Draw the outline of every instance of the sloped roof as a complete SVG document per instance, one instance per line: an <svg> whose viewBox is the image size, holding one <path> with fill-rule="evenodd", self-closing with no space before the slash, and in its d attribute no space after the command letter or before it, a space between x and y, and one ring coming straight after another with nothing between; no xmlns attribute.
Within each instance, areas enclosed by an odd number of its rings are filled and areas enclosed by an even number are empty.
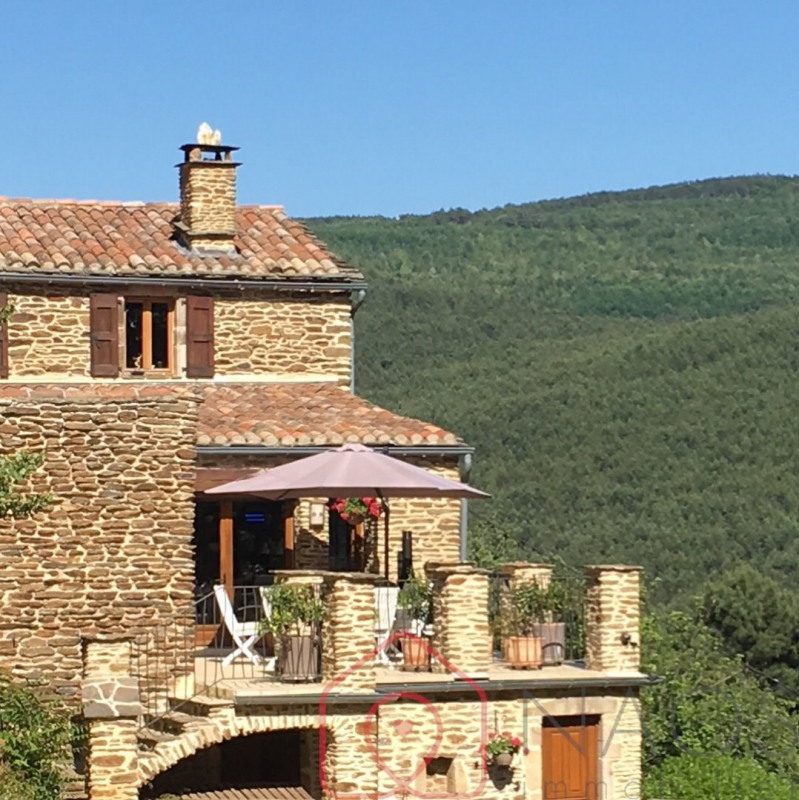
<svg viewBox="0 0 799 800"><path fill-rule="evenodd" d="M277 206L238 206L236 216L236 254L199 255L184 248L174 237L174 224L179 214L178 204L12 199L0 197L0 272L28 272L106 277L115 276L201 277L215 279L246 278L363 280L360 273L330 253L303 224L290 218Z"/></svg>
<svg viewBox="0 0 799 800"><path fill-rule="evenodd" d="M427 445L462 445L463 441L454 434L432 424L393 413L352 394L343 388L331 383L297 383L267 384L243 383L239 384L209 384L204 388L205 400L200 408L197 442L199 446L242 445L268 446L339 445L349 441L364 444Z"/></svg>
<svg viewBox="0 0 799 800"><path fill-rule="evenodd" d="M177 396L200 399L196 442L198 446L230 446L231 452L238 446L288 447L295 446L332 446L353 442L369 445L390 444L401 446L465 446L464 442L454 434L432 424L394 413L373 404L332 383L256 383L130 382L118 381L106 383L49 384L45 383L0 383L0 401L49 402L62 400L101 401L155 400L162 397Z"/></svg>

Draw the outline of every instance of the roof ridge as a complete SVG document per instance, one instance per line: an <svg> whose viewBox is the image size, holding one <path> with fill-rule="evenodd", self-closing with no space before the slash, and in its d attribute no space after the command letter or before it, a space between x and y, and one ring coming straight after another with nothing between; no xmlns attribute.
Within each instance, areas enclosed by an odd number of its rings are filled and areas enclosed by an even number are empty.
<svg viewBox="0 0 799 800"><path fill-rule="evenodd" d="M84 199L70 198L49 198L11 197L0 194L0 204L9 205L20 204L53 205L105 206L110 207L136 207L167 206L179 208L180 204L178 200L171 201L119 200ZM281 204L270 204L249 203L245 204L237 204L236 208L242 210L254 209L268 211L285 211L285 206Z"/></svg>

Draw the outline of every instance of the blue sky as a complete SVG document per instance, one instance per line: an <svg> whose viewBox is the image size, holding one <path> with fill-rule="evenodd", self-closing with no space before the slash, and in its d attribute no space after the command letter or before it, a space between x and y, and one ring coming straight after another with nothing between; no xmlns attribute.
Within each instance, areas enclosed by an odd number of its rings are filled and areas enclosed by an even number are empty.
<svg viewBox="0 0 799 800"><path fill-rule="evenodd" d="M799 4L792 0L548 0L296 0L292 2L176 0L6 1L0 57L4 143L0 174L0 194L9 196L176 200L178 145L191 140L203 119L222 131L224 143L240 145L239 200L244 203L282 203L294 216L421 213L458 206L473 209L590 192L738 174L799 172Z"/></svg>

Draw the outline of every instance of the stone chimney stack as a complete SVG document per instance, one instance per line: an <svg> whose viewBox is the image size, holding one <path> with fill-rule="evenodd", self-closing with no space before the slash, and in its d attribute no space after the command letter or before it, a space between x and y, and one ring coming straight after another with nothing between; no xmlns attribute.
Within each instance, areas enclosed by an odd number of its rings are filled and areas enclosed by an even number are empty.
<svg viewBox="0 0 799 800"><path fill-rule="evenodd" d="M240 148L221 145L221 134L203 123L198 131L197 143L185 144L180 147L184 154L184 161L178 165L180 180L180 218L176 225L183 243L190 249L197 251L235 253L236 167L241 165L233 160L232 153Z"/></svg>

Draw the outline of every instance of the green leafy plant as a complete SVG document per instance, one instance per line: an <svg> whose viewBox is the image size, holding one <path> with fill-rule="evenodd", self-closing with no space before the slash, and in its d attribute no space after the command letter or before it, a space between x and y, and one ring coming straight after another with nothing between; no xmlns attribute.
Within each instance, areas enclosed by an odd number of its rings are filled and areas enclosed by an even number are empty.
<svg viewBox="0 0 799 800"><path fill-rule="evenodd" d="M430 615L432 599L432 592L428 582L412 573L410 577L406 580L398 595L398 605L410 619L426 621Z"/></svg>
<svg viewBox="0 0 799 800"><path fill-rule="evenodd" d="M15 800L51 800L59 795L64 783L62 768L69 756L73 733L69 716L59 701L46 697L37 687L14 684L7 677L0 677L0 769L4 769L11 777L2 777L4 791L15 781L25 788L25 793L15 796Z"/></svg>
<svg viewBox="0 0 799 800"><path fill-rule="evenodd" d="M752 758L737 758L727 755L699 756L686 754L668 759L662 766L649 772L644 782L643 793L644 798L669 798L675 800L694 800L701 798L720 800L793 800L795 793L790 781L784 777L771 773Z"/></svg>
<svg viewBox="0 0 799 800"><path fill-rule="evenodd" d="M276 636L293 635L302 635L307 632L307 627L321 622L324 616L324 605L312 586L293 585L285 583L277 583L272 589L269 596L270 602L270 612L261 622L261 631L271 633Z"/></svg>
<svg viewBox="0 0 799 800"><path fill-rule="evenodd" d="M16 487L24 482L43 462L43 454L24 451L8 456L0 456L0 519L8 517L21 518L28 516L47 507L52 501L52 496L48 494L25 492L18 491Z"/></svg>
<svg viewBox="0 0 799 800"><path fill-rule="evenodd" d="M491 760L495 759L499 754L516 754L520 749L522 745L521 737L515 736L508 732L489 731L488 738L485 749L487 757Z"/></svg>
<svg viewBox="0 0 799 800"><path fill-rule="evenodd" d="M532 636L535 625L545 621L549 606L547 589L542 588L536 581L515 586L510 593L510 604L506 632L512 635L521 636Z"/></svg>

